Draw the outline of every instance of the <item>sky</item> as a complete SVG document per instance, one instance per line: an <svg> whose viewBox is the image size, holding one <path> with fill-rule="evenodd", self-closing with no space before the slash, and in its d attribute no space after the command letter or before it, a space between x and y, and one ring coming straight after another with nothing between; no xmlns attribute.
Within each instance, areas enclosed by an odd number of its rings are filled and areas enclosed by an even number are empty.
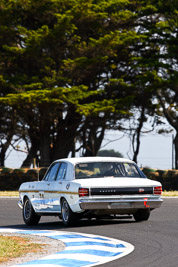
<svg viewBox="0 0 178 267"><path fill-rule="evenodd" d="M158 134L151 133L146 135L142 135L141 140L140 146L140 150L138 155L138 159L137 163L139 167L147 167L157 169L172 169L172 134L170 134L162 135ZM108 144L108 145L103 147L102 149L114 149L115 151L119 151L125 158L129 158L132 159L132 151L130 146L130 142L129 138L125 136L119 140L116 141ZM111 132L113 133L108 134L108 136L110 140L114 140L120 137L122 137L122 133L117 133ZM105 142L107 142L106 139Z"/></svg>
<svg viewBox="0 0 178 267"><path fill-rule="evenodd" d="M139 167L147 167L155 169L161 169L163 170L168 169L172 169L172 134L166 134L162 135L154 133L150 133L148 134L142 135L141 140L140 151L138 157L138 161L137 163ZM132 159L132 155L130 145L130 141L128 137L123 135L120 131L109 131L106 135L103 141L101 149L105 149L109 150L112 149L116 151L121 153L124 157ZM10 155L5 162L6 167L15 168L19 168L24 159L25 159L26 155L25 153L17 152L13 151ZM24 151L24 146L22 142L21 147Z"/></svg>

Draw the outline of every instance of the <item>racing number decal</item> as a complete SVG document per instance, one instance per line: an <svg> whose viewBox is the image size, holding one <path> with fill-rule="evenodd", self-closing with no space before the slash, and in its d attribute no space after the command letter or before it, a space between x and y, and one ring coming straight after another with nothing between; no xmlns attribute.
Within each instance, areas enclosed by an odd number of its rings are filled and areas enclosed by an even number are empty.
<svg viewBox="0 0 178 267"><path fill-rule="evenodd" d="M42 198L43 200L44 196L44 192L43 191L39 191L39 195L40 199Z"/></svg>

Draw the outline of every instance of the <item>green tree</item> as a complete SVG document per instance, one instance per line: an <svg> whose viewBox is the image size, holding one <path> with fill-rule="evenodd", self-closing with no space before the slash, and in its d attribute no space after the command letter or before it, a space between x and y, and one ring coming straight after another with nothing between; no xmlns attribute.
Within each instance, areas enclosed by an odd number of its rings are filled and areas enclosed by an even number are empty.
<svg viewBox="0 0 178 267"><path fill-rule="evenodd" d="M165 46L163 62L166 64L162 69L161 75L162 81L159 74L157 78L156 77L158 87L157 94L157 98L159 103L161 107L161 111L169 123L174 129L176 133L174 141L175 145L175 168L178 169L178 2L173 0L170 4L169 1L165 6L166 10L165 15L165 21L160 22L159 28L162 33L161 37L164 41L164 48Z"/></svg>
<svg viewBox="0 0 178 267"><path fill-rule="evenodd" d="M135 58L133 82L136 93L136 97L134 100L135 105L132 113L135 111L136 117L138 117L138 112L140 109L140 115L138 119L138 123L131 124L131 136L134 155L133 159L136 161L139 150L140 142L140 136L145 122L148 120L149 116L153 117L154 127L161 122L160 116L166 118L169 123L176 131L175 142L175 148L176 154L175 165L178 169L178 132L177 113L178 95L177 91L178 79L177 57L178 23L178 2L175 0L167 2L161 0L159 1L151 1L139 1L140 6L136 13L138 18L135 21L135 26L138 34L142 35L142 37L134 48L133 51Z"/></svg>
<svg viewBox="0 0 178 267"><path fill-rule="evenodd" d="M88 1L80 0L46 0L42 1L28 0L0 0L0 18L1 26L0 47L1 103L16 111L19 125L28 133L25 137L17 127L15 133L30 141L29 152L25 164L29 165L33 157L40 153L41 165L47 165L54 159L68 156L70 152L74 152L74 142L79 141L83 155L96 155L100 147L106 129L123 129L125 120L131 117L137 122L132 125L134 156L134 160L136 161L140 145L140 136L143 126L149 115L154 116L164 110L163 105L167 108L167 104L171 101L171 94L178 89L169 90L173 80L176 81L177 74L176 65L171 63L176 56L176 47L175 43L177 39L176 16L177 12L176 1L164 4L162 0L154 1L92 0ZM169 92L169 100L163 101ZM141 116L137 117L140 111Z"/></svg>
<svg viewBox="0 0 178 267"><path fill-rule="evenodd" d="M146 87L150 89L154 103L156 104L155 114L165 117L169 123L176 132L175 141L175 150L176 154L175 163L175 167L178 168L178 119L177 115L178 99L178 59L177 55L178 31L178 2L175 0L166 2L161 0L159 1L144 1L148 8L142 8L142 17L138 20L139 31L144 33L146 36L144 48L146 47L142 53L139 61L139 65L142 69L143 76L145 76Z"/></svg>
<svg viewBox="0 0 178 267"><path fill-rule="evenodd" d="M125 56L125 46L137 39L136 33L129 30L131 23L131 19L134 15L131 11L125 13L124 9L129 3L121 1L101 1L94 2L76 1L54 1L46 0L41 2L33 1L20 1L1 1L2 24L5 28L7 19L12 33L9 37L12 42L2 45L4 57L8 57L9 68L2 68L3 78L5 85L12 93L3 97L2 101L16 109L28 131L31 145L28 157L29 161L40 150L41 165L47 165L54 159L68 156L75 138L83 133L82 121L86 121L90 128L89 117L85 120L85 117L92 114L91 119L98 114L102 119L103 113L112 118L114 113L126 116L129 108L130 100L117 100L115 95L110 95L109 89L105 92L105 87L109 82L112 71L116 68L114 60L118 61L116 52L120 50L120 56L125 62L131 55ZM103 123L97 123L96 131L101 125L105 130L106 119L104 118ZM126 31L119 30L123 24L128 25ZM89 147L94 131L89 136L88 143ZM121 79L122 87L129 86ZM90 149L91 153L96 154L99 147L94 152ZM115 18L120 15L120 21ZM84 140L83 147L87 147Z"/></svg>

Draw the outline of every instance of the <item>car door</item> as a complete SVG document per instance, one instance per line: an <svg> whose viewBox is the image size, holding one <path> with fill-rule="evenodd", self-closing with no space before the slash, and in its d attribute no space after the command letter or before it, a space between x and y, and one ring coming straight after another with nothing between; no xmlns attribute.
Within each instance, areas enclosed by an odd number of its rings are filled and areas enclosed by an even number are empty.
<svg viewBox="0 0 178 267"><path fill-rule="evenodd" d="M40 212L53 212L55 204L54 193L56 180L57 174L59 170L61 163L59 162L55 162L55 163L51 165L45 176L42 181L38 183L37 187L38 193L38 199L37 204L38 202L38 207L36 207L39 213Z"/></svg>
<svg viewBox="0 0 178 267"><path fill-rule="evenodd" d="M63 162L61 162L61 163L56 176L55 181L53 184L52 195L53 193L53 211L56 212L61 212L60 199L61 194L63 194L63 189L66 175L67 169L67 163Z"/></svg>

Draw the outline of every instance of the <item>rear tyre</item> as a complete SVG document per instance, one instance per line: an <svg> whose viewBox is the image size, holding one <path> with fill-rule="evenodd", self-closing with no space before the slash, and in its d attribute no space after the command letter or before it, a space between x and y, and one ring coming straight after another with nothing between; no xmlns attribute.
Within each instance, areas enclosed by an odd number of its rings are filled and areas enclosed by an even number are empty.
<svg viewBox="0 0 178 267"><path fill-rule="evenodd" d="M149 219L150 215L150 209L142 209L138 210L134 215L133 213L133 216L135 220L135 221L140 222L141 221L145 221Z"/></svg>
<svg viewBox="0 0 178 267"><path fill-rule="evenodd" d="M71 210L67 201L63 198L61 201L61 214L62 220L64 225L67 226L73 225L77 223L79 219L78 215Z"/></svg>
<svg viewBox="0 0 178 267"><path fill-rule="evenodd" d="M23 207L22 216L23 214L23 219L25 223L25 224L30 225L34 225L38 224L38 223L40 220L40 216L36 214L29 199L30 198L25 198Z"/></svg>

